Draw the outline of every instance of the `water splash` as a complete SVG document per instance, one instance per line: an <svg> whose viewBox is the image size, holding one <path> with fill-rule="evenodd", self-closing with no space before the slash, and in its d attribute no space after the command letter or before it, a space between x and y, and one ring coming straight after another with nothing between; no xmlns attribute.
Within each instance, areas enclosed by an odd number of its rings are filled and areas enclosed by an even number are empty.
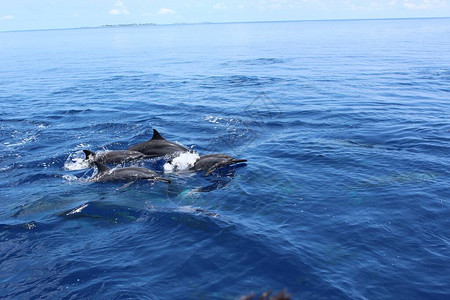
<svg viewBox="0 0 450 300"><path fill-rule="evenodd" d="M192 167L193 167L194 163L200 158L199 154L195 152L185 152L178 155L178 156L174 158L170 161L164 164L164 170L167 174L168 173L179 171L185 171Z"/></svg>
<svg viewBox="0 0 450 300"><path fill-rule="evenodd" d="M88 160L85 159L84 154L80 154L83 152L77 152L73 154L70 154L64 164L64 169L69 171L80 170L90 168L90 164Z"/></svg>
<svg viewBox="0 0 450 300"><path fill-rule="evenodd" d="M77 181L81 180L77 177L73 175L69 175L65 174L66 175L62 175L62 178L68 182L71 182Z"/></svg>

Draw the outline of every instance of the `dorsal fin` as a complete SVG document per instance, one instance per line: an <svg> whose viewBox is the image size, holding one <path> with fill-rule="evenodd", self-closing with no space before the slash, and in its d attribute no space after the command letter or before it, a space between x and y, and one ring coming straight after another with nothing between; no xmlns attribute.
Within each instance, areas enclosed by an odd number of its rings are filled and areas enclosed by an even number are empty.
<svg viewBox="0 0 450 300"><path fill-rule="evenodd" d="M95 157L95 153L89 150L83 150L84 154L85 152L86 158L86 159L90 159L90 157L94 158Z"/></svg>
<svg viewBox="0 0 450 300"><path fill-rule="evenodd" d="M97 161L94 162L98 169L99 174L100 173L103 173L109 171L110 169L105 165Z"/></svg>
<svg viewBox="0 0 450 300"><path fill-rule="evenodd" d="M165 140L156 129L153 129L153 135L152 140Z"/></svg>

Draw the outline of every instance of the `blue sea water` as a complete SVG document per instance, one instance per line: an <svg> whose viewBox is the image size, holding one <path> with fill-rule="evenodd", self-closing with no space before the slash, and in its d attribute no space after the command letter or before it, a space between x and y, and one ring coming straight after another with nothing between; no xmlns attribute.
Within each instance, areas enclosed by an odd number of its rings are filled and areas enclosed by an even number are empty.
<svg viewBox="0 0 450 300"><path fill-rule="evenodd" d="M212 24L11 32L0 32L0 299L237 299L242 295L286 288L296 299L449 299L450 281L450 19L387 20ZM209 176L200 173L168 172L164 160L146 160L134 164L156 170L162 176L172 179L172 184L141 182L122 189L120 183L94 183L86 181L96 170L81 166L82 148L96 151L124 149L151 138L154 127L164 136L202 154L225 153L248 160L247 164L224 169Z"/></svg>

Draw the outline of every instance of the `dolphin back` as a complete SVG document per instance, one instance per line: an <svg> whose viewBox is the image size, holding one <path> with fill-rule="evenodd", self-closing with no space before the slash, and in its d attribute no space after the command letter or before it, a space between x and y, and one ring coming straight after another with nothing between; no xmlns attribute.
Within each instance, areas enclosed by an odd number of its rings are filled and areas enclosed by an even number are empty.
<svg viewBox="0 0 450 300"><path fill-rule="evenodd" d="M162 137L160 133L155 129L153 129L153 135L152 139L151 139L146 142L141 143L131 146L128 150L134 151L138 151L150 158L154 157L158 157L182 152L186 152L189 150L184 147L178 144L168 141Z"/></svg>
<svg viewBox="0 0 450 300"><path fill-rule="evenodd" d="M205 171L205 175L208 175L220 168L234 164L246 162L246 159L237 159L225 154L208 154L210 155L201 156L195 163L193 169L196 171Z"/></svg>

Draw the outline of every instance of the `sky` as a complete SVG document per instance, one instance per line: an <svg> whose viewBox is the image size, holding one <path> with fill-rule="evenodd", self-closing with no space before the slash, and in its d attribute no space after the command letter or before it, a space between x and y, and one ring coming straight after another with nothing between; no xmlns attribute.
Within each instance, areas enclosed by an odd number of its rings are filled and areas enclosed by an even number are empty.
<svg viewBox="0 0 450 300"><path fill-rule="evenodd" d="M376 1L364 0L219 0L72 0L0 0L0 31L70 28L139 23L173 24L178 23L274 21L299 20L395 18L437 17L450 17L450 0L380 0Z"/></svg>

